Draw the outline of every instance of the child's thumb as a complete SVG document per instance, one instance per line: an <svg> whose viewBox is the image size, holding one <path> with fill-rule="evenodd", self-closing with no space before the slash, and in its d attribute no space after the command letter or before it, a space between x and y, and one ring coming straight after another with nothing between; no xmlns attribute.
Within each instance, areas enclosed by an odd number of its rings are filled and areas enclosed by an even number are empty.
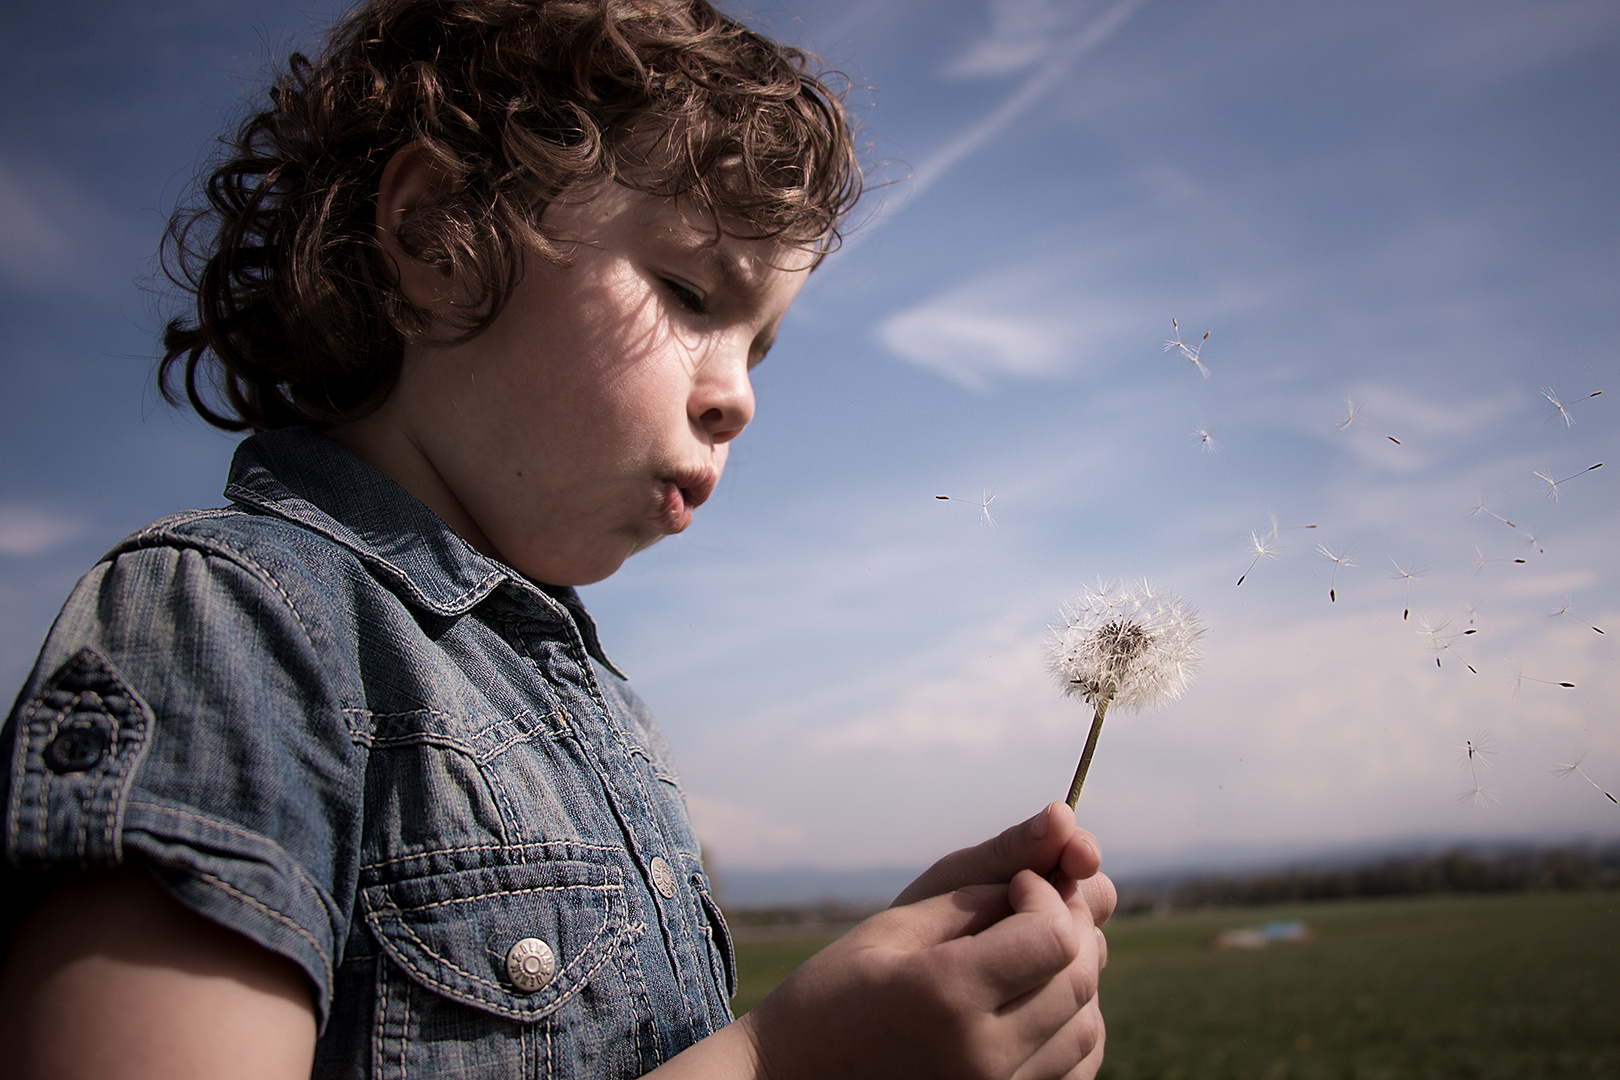
<svg viewBox="0 0 1620 1080"><path fill-rule="evenodd" d="M860 934L864 929L870 931L883 945L908 951L928 948L949 941L978 934L1014 912L1006 885L977 885L965 887L905 904L897 904L871 918L853 933Z"/></svg>
<svg viewBox="0 0 1620 1080"><path fill-rule="evenodd" d="M1072 811L1063 803L1053 802L1031 818L974 847L962 849L940 859L897 897L895 905L910 903L969 885L1007 883L1020 871L1027 869L1042 875L1059 868L1066 876L1080 880L1094 875L1100 867L1100 849L1093 837L1076 825Z"/></svg>

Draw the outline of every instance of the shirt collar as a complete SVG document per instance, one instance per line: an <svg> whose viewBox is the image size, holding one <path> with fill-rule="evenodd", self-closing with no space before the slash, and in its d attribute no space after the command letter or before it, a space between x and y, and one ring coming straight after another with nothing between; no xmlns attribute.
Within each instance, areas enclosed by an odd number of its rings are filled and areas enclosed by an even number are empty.
<svg viewBox="0 0 1620 1080"><path fill-rule="evenodd" d="M594 621L572 587L542 585L471 547L438 516L383 473L331 439L307 427L290 427L257 433L243 440L236 449L224 494L234 502L292 521L353 551L409 603L442 615L459 617L507 582L557 615L571 616L591 656L622 678L623 674L602 651Z"/></svg>

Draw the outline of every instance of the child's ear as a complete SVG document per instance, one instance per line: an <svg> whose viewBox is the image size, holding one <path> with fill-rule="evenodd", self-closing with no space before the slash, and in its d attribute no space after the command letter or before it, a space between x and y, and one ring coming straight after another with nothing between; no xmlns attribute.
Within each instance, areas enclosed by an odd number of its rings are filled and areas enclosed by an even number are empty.
<svg viewBox="0 0 1620 1080"><path fill-rule="evenodd" d="M397 236L400 226L421 210L432 205L454 190L456 179L420 142L411 142L397 150L385 166L379 184L375 220L382 272L397 285L406 299L415 307L437 313L454 302L456 281L453 274L447 269L410 252Z"/></svg>

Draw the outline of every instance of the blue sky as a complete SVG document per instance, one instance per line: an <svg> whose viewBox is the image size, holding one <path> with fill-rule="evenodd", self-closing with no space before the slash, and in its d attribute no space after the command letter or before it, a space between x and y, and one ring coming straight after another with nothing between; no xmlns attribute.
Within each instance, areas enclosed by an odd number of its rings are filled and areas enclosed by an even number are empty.
<svg viewBox="0 0 1620 1080"><path fill-rule="evenodd" d="M1044 674L1042 642L1062 603L1099 578L1148 578L1201 608L1208 625L1205 670L1178 703L1109 721L1080 810L1116 870L1423 838L1620 838L1620 808L1555 764L1574 760L1611 792L1620 787L1620 200L1620 10L1611 3L1412 2L1308 5L1275 0L849 2L756 3L750 18L848 72L878 189L846 249L818 270L756 380L760 412L695 526L586 592L612 652L655 708L677 753L700 832L721 867L912 865L998 829L1064 792L1090 718ZM66 4L6 16L0 87L0 679L15 687L70 582L119 536L172 509L215 504L234 440L160 404L150 383L161 298L150 286L151 257L167 211L271 54L303 42L335 6L262 2ZM1479 778L1496 800L1472 804L1465 739L1494 750ZM1282 550L1235 585L1276 514ZM1165 344L1174 316L1208 368L1209 378ZM1334 572L1317 543L1355 562ZM1352 398L1363 422L1338 431ZM1569 403L1567 425L1542 389Z"/></svg>

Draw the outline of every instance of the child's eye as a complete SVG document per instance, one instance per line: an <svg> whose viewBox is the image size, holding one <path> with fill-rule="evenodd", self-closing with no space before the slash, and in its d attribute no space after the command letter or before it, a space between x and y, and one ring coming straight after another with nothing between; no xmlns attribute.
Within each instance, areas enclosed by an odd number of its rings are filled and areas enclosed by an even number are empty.
<svg viewBox="0 0 1620 1080"><path fill-rule="evenodd" d="M706 315L708 311L703 297L688 287L668 278L663 278L663 283L671 295L682 308L694 315Z"/></svg>

